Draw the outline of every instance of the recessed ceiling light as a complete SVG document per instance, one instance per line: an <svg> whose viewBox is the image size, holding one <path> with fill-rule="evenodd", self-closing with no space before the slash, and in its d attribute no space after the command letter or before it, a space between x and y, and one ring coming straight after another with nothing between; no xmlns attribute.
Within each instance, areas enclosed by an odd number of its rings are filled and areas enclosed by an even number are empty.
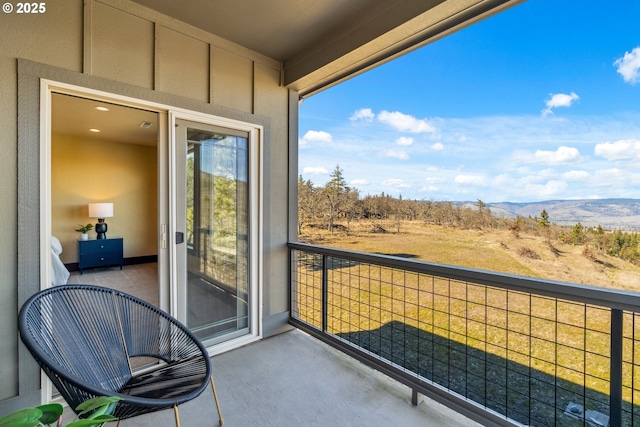
<svg viewBox="0 0 640 427"><path fill-rule="evenodd" d="M93 128L89 129L90 132L98 133L102 131L101 130Z"/></svg>
<svg viewBox="0 0 640 427"><path fill-rule="evenodd" d="M148 128L152 126L152 123L147 121L144 121L140 123L139 127L142 128Z"/></svg>
<svg viewBox="0 0 640 427"><path fill-rule="evenodd" d="M97 106L93 108L97 109L95 110L104 111L109 111L109 108L102 106Z"/></svg>

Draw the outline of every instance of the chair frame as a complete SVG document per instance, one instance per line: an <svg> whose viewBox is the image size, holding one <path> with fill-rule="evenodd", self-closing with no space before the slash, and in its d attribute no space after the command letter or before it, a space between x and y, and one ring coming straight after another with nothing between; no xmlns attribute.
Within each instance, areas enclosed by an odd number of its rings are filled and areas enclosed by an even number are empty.
<svg viewBox="0 0 640 427"><path fill-rule="evenodd" d="M212 375L208 352L200 341L188 328L166 312L136 297L114 289L90 285L63 285L49 288L34 295L22 306L19 315L20 338L73 411L82 402L95 396L119 396L122 400L116 405L114 416L121 420L173 407L177 426L180 427L178 405L196 398L211 384L221 426L223 421ZM144 370L135 369L137 357L144 361Z"/></svg>

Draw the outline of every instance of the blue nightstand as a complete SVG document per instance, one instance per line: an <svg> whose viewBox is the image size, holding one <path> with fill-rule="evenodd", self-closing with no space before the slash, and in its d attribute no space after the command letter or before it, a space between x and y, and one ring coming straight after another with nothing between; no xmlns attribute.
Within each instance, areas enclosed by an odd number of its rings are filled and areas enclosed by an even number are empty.
<svg viewBox="0 0 640 427"><path fill-rule="evenodd" d="M119 265L121 270L123 263L123 238L109 238L97 240L78 240L78 254L79 258L78 267L82 275L84 268L101 267L106 267Z"/></svg>

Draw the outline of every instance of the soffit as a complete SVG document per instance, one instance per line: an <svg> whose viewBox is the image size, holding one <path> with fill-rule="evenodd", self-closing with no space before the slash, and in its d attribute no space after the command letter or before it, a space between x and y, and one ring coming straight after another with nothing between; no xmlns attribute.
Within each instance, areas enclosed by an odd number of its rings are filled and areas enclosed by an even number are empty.
<svg viewBox="0 0 640 427"><path fill-rule="evenodd" d="M188 0L132 0L140 4L282 63L284 84L304 95L309 94L408 52L478 20L518 3L524 0Z"/></svg>
<svg viewBox="0 0 640 427"><path fill-rule="evenodd" d="M338 27L352 17L365 13L381 0L187 0L132 0L135 2L249 49L273 59L283 62L296 55L306 47L325 37L332 29ZM399 0L391 0L394 4Z"/></svg>

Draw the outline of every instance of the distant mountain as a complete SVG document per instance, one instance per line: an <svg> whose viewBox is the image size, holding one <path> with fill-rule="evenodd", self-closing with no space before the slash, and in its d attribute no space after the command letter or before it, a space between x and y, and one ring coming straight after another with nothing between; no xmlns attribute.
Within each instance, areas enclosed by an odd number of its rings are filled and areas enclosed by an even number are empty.
<svg viewBox="0 0 640 427"><path fill-rule="evenodd" d="M586 199L582 200L555 200L527 203L518 203L506 202L485 204L490 208L493 215L500 217L538 217L543 209L547 211L550 221L559 225L573 225L579 222L584 226L590 227L600 225L606 229L640 230L640 199Z"/></svg>

